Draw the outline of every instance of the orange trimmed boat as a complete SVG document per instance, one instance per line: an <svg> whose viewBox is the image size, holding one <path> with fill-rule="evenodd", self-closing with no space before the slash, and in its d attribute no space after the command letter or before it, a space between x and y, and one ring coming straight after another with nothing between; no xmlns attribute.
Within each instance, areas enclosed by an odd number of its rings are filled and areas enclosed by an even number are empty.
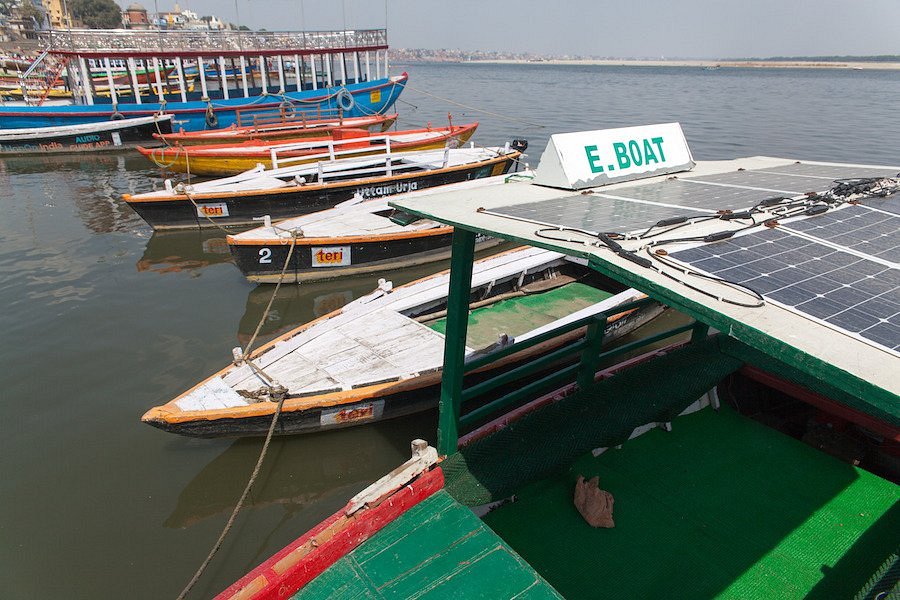
<svg viewBox="0 0 900 600"><path fill-rule="evenodd" d="M187 146L217 144L230 144L252 140L281 140L322 136L327 135L338 129L361 129L377 132L386 132L394 123L398 114L389 115L373 115L345 118L341 117L310 119L305 115L299 115L293 118L280 118L273 122L256 122L252 125L243 126L233 125L229 127L216 129L165 134L154 136L173 146L180 145Z"/></svg>
<svg viewBox="0 0 900 600"><path fill-rule="evenodd" d="M150 409L141 420L165 431L195 437L254 436L267 434L277 402L270 401L268 384L276 380L286 395L276 433L297 434L364 424L430 409L437 405L441 380L449 273L443 272L396 288L382 279L374 292L350 302L338 310L288 332L244 357L240 348L233 350L237 360L167 403ZM534 338L542 341L529 350L498 360L489 371L474 373L466 380L471 383L545 356L584 337L583 319L601 312L610 314L604 342L615 340L659 315L664 309L657 303L623 314L617 309L642 296L593 273L583 265L555 253L533 248L519 248L475 262L471 284L472 310L481 325L471 327L465 341L466 355L472 358L500 350L511 342Z"/></svg>
<svg viewBox="0 0 900 600"><path fill-rule="evenodd" d="M265 140L251 140L237 144L217 144L197 146L181 146L158 149L138 148L141 153L156 164L169 170L203 176L228 176L242 173L261 165L265 168L275 168L289 164L293 165L375 154L394 151L409 151L459 147L470 139L479 124L475 122L465 125L397 131L374 135L363 129L337 129L320 138L302 138L278 144Z"/></svg>

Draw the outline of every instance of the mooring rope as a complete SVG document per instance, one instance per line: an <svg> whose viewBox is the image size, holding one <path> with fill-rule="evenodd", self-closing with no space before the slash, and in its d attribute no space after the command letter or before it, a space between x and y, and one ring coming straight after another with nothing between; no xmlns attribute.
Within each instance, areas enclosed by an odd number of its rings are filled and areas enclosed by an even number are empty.
<svg viewBox="0 0 900 600"><path fill-rule="evenodd" d="M242 352L242 360L253 370L269 381L265 384L268 391L270 400L278 400L265 440L255 467L243 491L218 539L190 581L176 599L183 600L202 575L205 570L221 547L225 538L230 531L254 483L258 476L265 458L285 401L288 391L273 378L252 362L250 351L267 318L287 271L296 244L294 239L284 263L277 283L264 312L252 337Z"/></svg>
<svg viewBox="0 0 900 600"><path fill-rule="evenodd" d="M286 397L286 392L282 391L278 396L278 402L261 451L257 462L249 480L229 519L215 544L191 580L178 596L176 600L183 600L199 579L219 549L230 530L259 473L265 457Z"/></svg>

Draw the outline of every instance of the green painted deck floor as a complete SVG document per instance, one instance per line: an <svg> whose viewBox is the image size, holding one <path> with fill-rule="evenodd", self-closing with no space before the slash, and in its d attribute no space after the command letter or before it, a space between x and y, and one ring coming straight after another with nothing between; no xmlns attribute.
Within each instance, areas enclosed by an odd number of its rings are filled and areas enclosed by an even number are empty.
<svg viewBox="0 0 900 600"><path fill-rule="evenodd" d="M471 348L483 348L496 342L501 334L515 337L609 298L613 295L581 282L572 282L557 288L538 293L503 300L494 304L472 310L469 317L466 344ZM443 334L446 328L446 317L429 324L430 328Z"/></svg>
<svg viewBox="0 0 900 600"><path fill-rule="evenodd" d="M558 594L526 563L472 513L442 490L412 508L332 566L295 595L293 599L322 598L520 598L524 599L559 598Z"/></svg>
<svg viewBox="0 0 900 600"><path fill-rule="evenodd" d="M718 414L709 409L675 420L672 433L655 430L597 458L585 456L563 475L523 487L517 501L487 514L485 522L567 598L852 598L877 568L895 550L900 530L900 487L837 460L723 407ZM593 529L584 522L571 502L577 475L599 475L601 487L613 493L615 529Z"/></svg>

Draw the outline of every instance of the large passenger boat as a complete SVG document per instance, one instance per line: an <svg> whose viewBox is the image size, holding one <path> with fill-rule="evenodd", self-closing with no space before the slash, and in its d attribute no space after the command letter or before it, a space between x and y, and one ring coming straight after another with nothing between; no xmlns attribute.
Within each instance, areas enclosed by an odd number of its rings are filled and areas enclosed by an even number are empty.
<svg viewBox="0 0 900 600"><path fill-rule="evenodd" d="M44 127L79 124L166 113L174 114L176 127L188 131L226 126L235 122L235 110L251 106L257 109L288 107L294 112L327 110L349 117L383 114L395 103L407 80L407 75L388 76L388 50L386 29L303 32L76 30L40 32L40 39L46 49L22 76L23 83L36 70L44 70L46 86L35 95L33 90L22 90L23 102L0 104L0 129ZM73 100L47 102L48 96L61 84L73 93Z"/></svg>

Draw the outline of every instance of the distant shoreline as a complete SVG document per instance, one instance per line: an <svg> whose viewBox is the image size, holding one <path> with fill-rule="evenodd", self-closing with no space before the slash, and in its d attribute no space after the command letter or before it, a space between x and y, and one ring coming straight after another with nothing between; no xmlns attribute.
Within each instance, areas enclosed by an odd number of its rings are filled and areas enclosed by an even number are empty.
<svg viewBox="0 0 900 600"><path fill-rule="evenodd" d="M546 65L609 66L662 67L697 68L783 68L873 70L900 70L900 62L856 62L844 61L838 62L816 61L722 61L700 60L643 60L621 59L581 59L565 60L553 59L537 60L489 59L466 61L405 61L398 58L397 62L414 62L444 64L476 65L483 64Z"/></svg>

